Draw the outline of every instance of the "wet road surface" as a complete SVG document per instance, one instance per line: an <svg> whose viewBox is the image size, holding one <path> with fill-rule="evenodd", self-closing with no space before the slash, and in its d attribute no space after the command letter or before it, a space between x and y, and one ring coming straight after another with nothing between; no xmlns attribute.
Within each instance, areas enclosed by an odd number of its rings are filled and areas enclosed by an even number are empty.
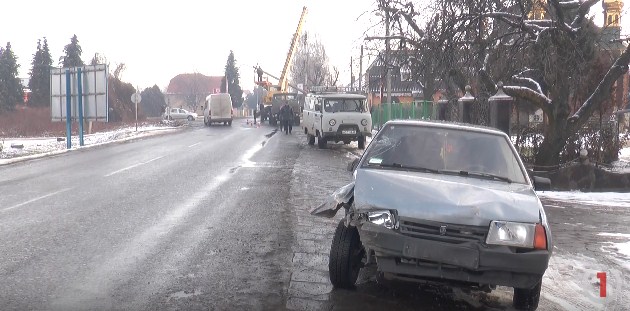
<svg viewBox="0 0 630 311"><path fill-rule="evenodd" d="M198 123L181 132L98 148L72 152L59 156L0 167L0 310L132 309L137 310L437 310L511 310L512 289L501 287L489 294L439 286L382 285L376 282L373 267L362 271L356 290L334 290L328 279L328 252L336 224L342 215L334 219L314 218L308 212L333 191L351 180L351 174L344 169L359 152L355 145L336 144L325 150L307 145L305 136L296 129L293 135L286 135L266 126L254 129L239 121L231 127L217 126L206 128ZM599 233L630 233L626 225L630 219L629 209L606 209L565 202L545 201L557 248L543 283L543 293L539 310L625 310L629 286L628 259L607 251L611 238ZM609 298L600 299L596 275L597 271L607 271Z"/></svg>

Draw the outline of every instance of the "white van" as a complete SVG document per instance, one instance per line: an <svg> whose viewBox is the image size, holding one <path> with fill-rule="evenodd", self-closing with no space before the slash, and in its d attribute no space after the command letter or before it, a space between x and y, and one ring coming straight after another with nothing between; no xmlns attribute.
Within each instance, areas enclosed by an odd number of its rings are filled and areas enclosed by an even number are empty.
<svg viewBox="0 0 630 311"><path fill-rule="evenodd" d="M343 142L348 145L351 141L357 141L359 149L364 149L366 138L372 135L371 129L372 127L371 115L366 106L366 97L362 95L349 93L339 92L328 93L324 92L315 92L307 95L304 104L302 128L307 136L309 146L314 145L316 137L319 148L326 148L328 141Z"/></svg>
<svg viewBox="0 0 630 311"><path fill-rule="evenodd" d="M204 113L204 124L209 127L213 123L222 123L231 126L233 118L233 113L231 97L229 93L220 93L216 94L212 94L206 97Z"/></svg>

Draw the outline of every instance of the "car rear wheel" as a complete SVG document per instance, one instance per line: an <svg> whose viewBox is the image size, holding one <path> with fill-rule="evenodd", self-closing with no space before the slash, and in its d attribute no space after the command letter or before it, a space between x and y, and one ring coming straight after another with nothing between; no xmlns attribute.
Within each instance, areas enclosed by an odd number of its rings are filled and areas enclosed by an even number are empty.
<svg viewBox="0 0 630 311"><path fill-rule="evenodd" d="M228 121L228 126L231 126L232 125L232 121Z"/></svg>
<svg viewBox="0 0 630 311"><path fill-rule="evenodd" d="M193 117L192 116L188 116L187 119L189 121L193 121Z"/></svg>
<svg viewBox="0 0 630 311"><path fill-rule="evenodd" d="M315 141L315 136L310 134L307 134L307 140L309 145L314 145Z"/></svg>
<svg viewBox="0 0 630 311"><path fill-rule="evenodd" d="M339 288L353 288L357 279L362 266L362 262L365 252L361 244L359 234L357 228L352 226L346 227L342 219L338 225L335 232L331 248L329 260L329 274L330 280L334 287Z"/></svg>
<svg viewBox="0 0 630 311"><path fill-rule="evenodd" d="M320 136L318 138L318 147L321 149L325 149L327 146L327 140L324 138Z"/></svg>
<svg viewBox="0 0 630 311"><path fill-rule="evenodd" d="M538 306L539 302L540 295L541 289L542 279L532 288L514 288L513 301L513 305L515 309L522 310L536 310Z"/></svg>
<svg viewBox="0 0 630 311"><path fill-rule="evenodd" d="M360 136L358 140L358 148L361 149L365 149L365 138L364 136Z"/></svg>

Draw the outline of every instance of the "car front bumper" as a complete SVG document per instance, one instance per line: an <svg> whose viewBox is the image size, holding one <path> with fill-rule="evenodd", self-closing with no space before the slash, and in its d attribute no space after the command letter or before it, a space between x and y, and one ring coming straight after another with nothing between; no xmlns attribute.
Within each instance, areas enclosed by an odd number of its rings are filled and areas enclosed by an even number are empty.
<svg viewBox="0 0 630 311"><path fill-rule="evenodd" d="M539 282L547 267L550 255L547 250L535 250L518 253L512 248L501 246L487 245L477 242L451 243L434 240L411 237L381 226L366 222L359 226L359 231L362 244L367 248L374 251L379 271L390 274L397 278L406 280L415 279L427 279L457 281L471 283L507 286L521 288L530 288Z"/></svg>

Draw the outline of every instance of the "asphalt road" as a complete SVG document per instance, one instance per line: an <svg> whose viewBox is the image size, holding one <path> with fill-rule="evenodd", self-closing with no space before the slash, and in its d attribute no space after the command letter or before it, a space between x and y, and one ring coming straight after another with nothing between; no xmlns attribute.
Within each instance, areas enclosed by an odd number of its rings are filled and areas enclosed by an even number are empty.
<svg viewBox="0 0 630 311"><path fill-rule="evenodd" d="M290 273L292 230L287 202L289 193L287 185L299 150L297 144L280 139L270 139L274 133L271 128L250 128L236 121L233 126L194 127L177 133L99 148L76 151L59 156L0 167L0 310L49 309L200 309L232 307L238 309L276 309L284 306Z"/></svg>
<svg viewBox="0 0 630 311"><path fill-rule="evenodd" d="M183 310L511 310L512 289L501 287L491 293L471 292L462 289L434 286L383 285L377 283L372 270L362 271L356 290L334 290L328 279L328 254L333 233L338 220L313 217L308 212L336 189L352 179L345 167L359 152L354 145L336 144L325 150L306 145L306 137L297 130L289 136L267 126L251 128L240 120L231 126L203 127L199 121L177 133L71 152L57 156L0 167L0 310L71 310L76 309ZM628 259L609 251L612 239L601 233L626 234L630 213L628 209L586 206L563 201L545 201L555 240L554 255L544 279L540 310L625 310L629 297ZM609 298L599 298L597 271L608 272Z"/></svg>

